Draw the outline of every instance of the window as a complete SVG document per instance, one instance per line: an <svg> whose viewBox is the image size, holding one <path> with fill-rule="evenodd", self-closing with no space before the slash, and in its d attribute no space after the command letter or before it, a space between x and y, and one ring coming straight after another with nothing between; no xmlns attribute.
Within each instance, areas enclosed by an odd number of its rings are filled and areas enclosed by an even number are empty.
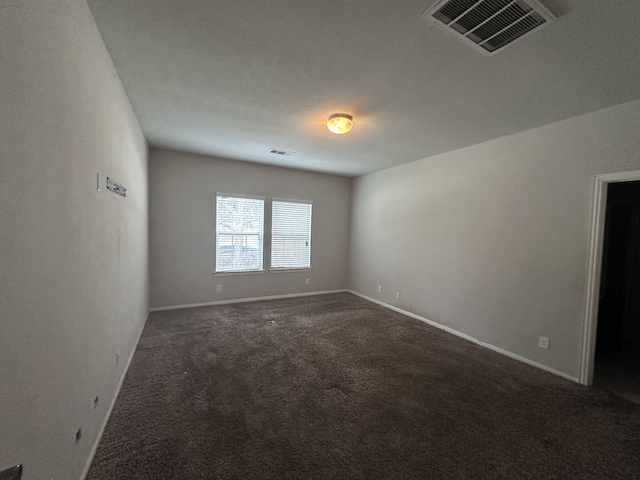
<svg viewBox="0 0 640 480"><path fill-rule="evenodd" d="M217 198L216 221L216 272L231 272L254 271L263 270L263 235L264 213L264 199L252 198L219 194Z"/></svg>
<svg viewBox="0 0 640 480"><path fill-rule="evenodd" d="M288 201L273 200L272 209L271 269L279 269L310 268L312 204L308 203Z"/></svg>

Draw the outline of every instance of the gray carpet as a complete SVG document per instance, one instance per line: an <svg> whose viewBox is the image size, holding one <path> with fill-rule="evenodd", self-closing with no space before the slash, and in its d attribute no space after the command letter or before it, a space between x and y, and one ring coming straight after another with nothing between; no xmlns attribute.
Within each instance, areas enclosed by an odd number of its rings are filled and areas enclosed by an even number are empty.
<svg viewBox="0 0 640 480"><path fill-rule="evenodd" d="M627 479L640 478L640 406L607 392L578 386L346 293L341 294L181 310L151 314L90 471L89 480L234 479L412 479L416 478L445 479Z"/></svg>

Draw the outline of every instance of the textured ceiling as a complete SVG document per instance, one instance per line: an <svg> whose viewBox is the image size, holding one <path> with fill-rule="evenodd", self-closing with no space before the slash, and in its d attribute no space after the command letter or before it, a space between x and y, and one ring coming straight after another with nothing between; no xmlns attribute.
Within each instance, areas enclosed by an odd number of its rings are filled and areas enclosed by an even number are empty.
<svg viewBox="0 0 640 480"><path fill-rule="evenodd" d="M545 0L546 4L560 19L490 58L477 53L420 16L435 0L88 0L150 145L230 158L354 176L435 155L628 101L640 97L640 0ZM356 127L346 136L329 134L324 124L329 114L340 111L354 114ZM268 153L271 148L297 151L295 157L278 157Z"/></svg>

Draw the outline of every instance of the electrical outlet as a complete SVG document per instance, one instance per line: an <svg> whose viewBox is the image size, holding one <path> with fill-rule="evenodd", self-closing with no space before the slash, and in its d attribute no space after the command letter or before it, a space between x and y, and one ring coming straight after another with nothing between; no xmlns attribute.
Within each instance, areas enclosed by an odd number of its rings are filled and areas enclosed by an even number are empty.
<svg viewBox="0 0 640 480"><path fill-rule="evenodd" d="M378 285L378 293L381 293L382 291L382 286L380 285Z"/></svg>
<svg viewBox="0 0 640 480"><path fill-rule="evenodd" d="M550 341L548 337L539 336L539 347L544 349L549 350L550 346Z"/></svg>
<svg viewBox="0 0 640 480"><path fill-rule="evenodd" d="M396 299L400 299L400 292L396 292L395 297Z"/></svg>
<svg viewBox="0 0 640 480"><path fill-rule="evenodd" d="M305 285L309 285L310 283L310 279L306 278L308 279L305 279Z"/></svg>
<svg viewBox="0 0 640 480"><path fill-rule="evenodd" d="M222 285L216 285L216 292L218 292L218 293L222 291Z"/></svg>

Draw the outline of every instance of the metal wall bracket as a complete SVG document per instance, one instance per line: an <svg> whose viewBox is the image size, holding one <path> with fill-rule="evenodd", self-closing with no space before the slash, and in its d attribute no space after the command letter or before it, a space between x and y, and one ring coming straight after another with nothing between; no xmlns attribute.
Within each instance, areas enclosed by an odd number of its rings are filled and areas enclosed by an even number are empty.
<svg viewBox="0 0 640 480"><path fill-rule="evenodd" d="M107 177L107 189L112 191L124 197L128 196L127 195L126 193L127 191L126 187L125 187L109 177Z"/></svg>

